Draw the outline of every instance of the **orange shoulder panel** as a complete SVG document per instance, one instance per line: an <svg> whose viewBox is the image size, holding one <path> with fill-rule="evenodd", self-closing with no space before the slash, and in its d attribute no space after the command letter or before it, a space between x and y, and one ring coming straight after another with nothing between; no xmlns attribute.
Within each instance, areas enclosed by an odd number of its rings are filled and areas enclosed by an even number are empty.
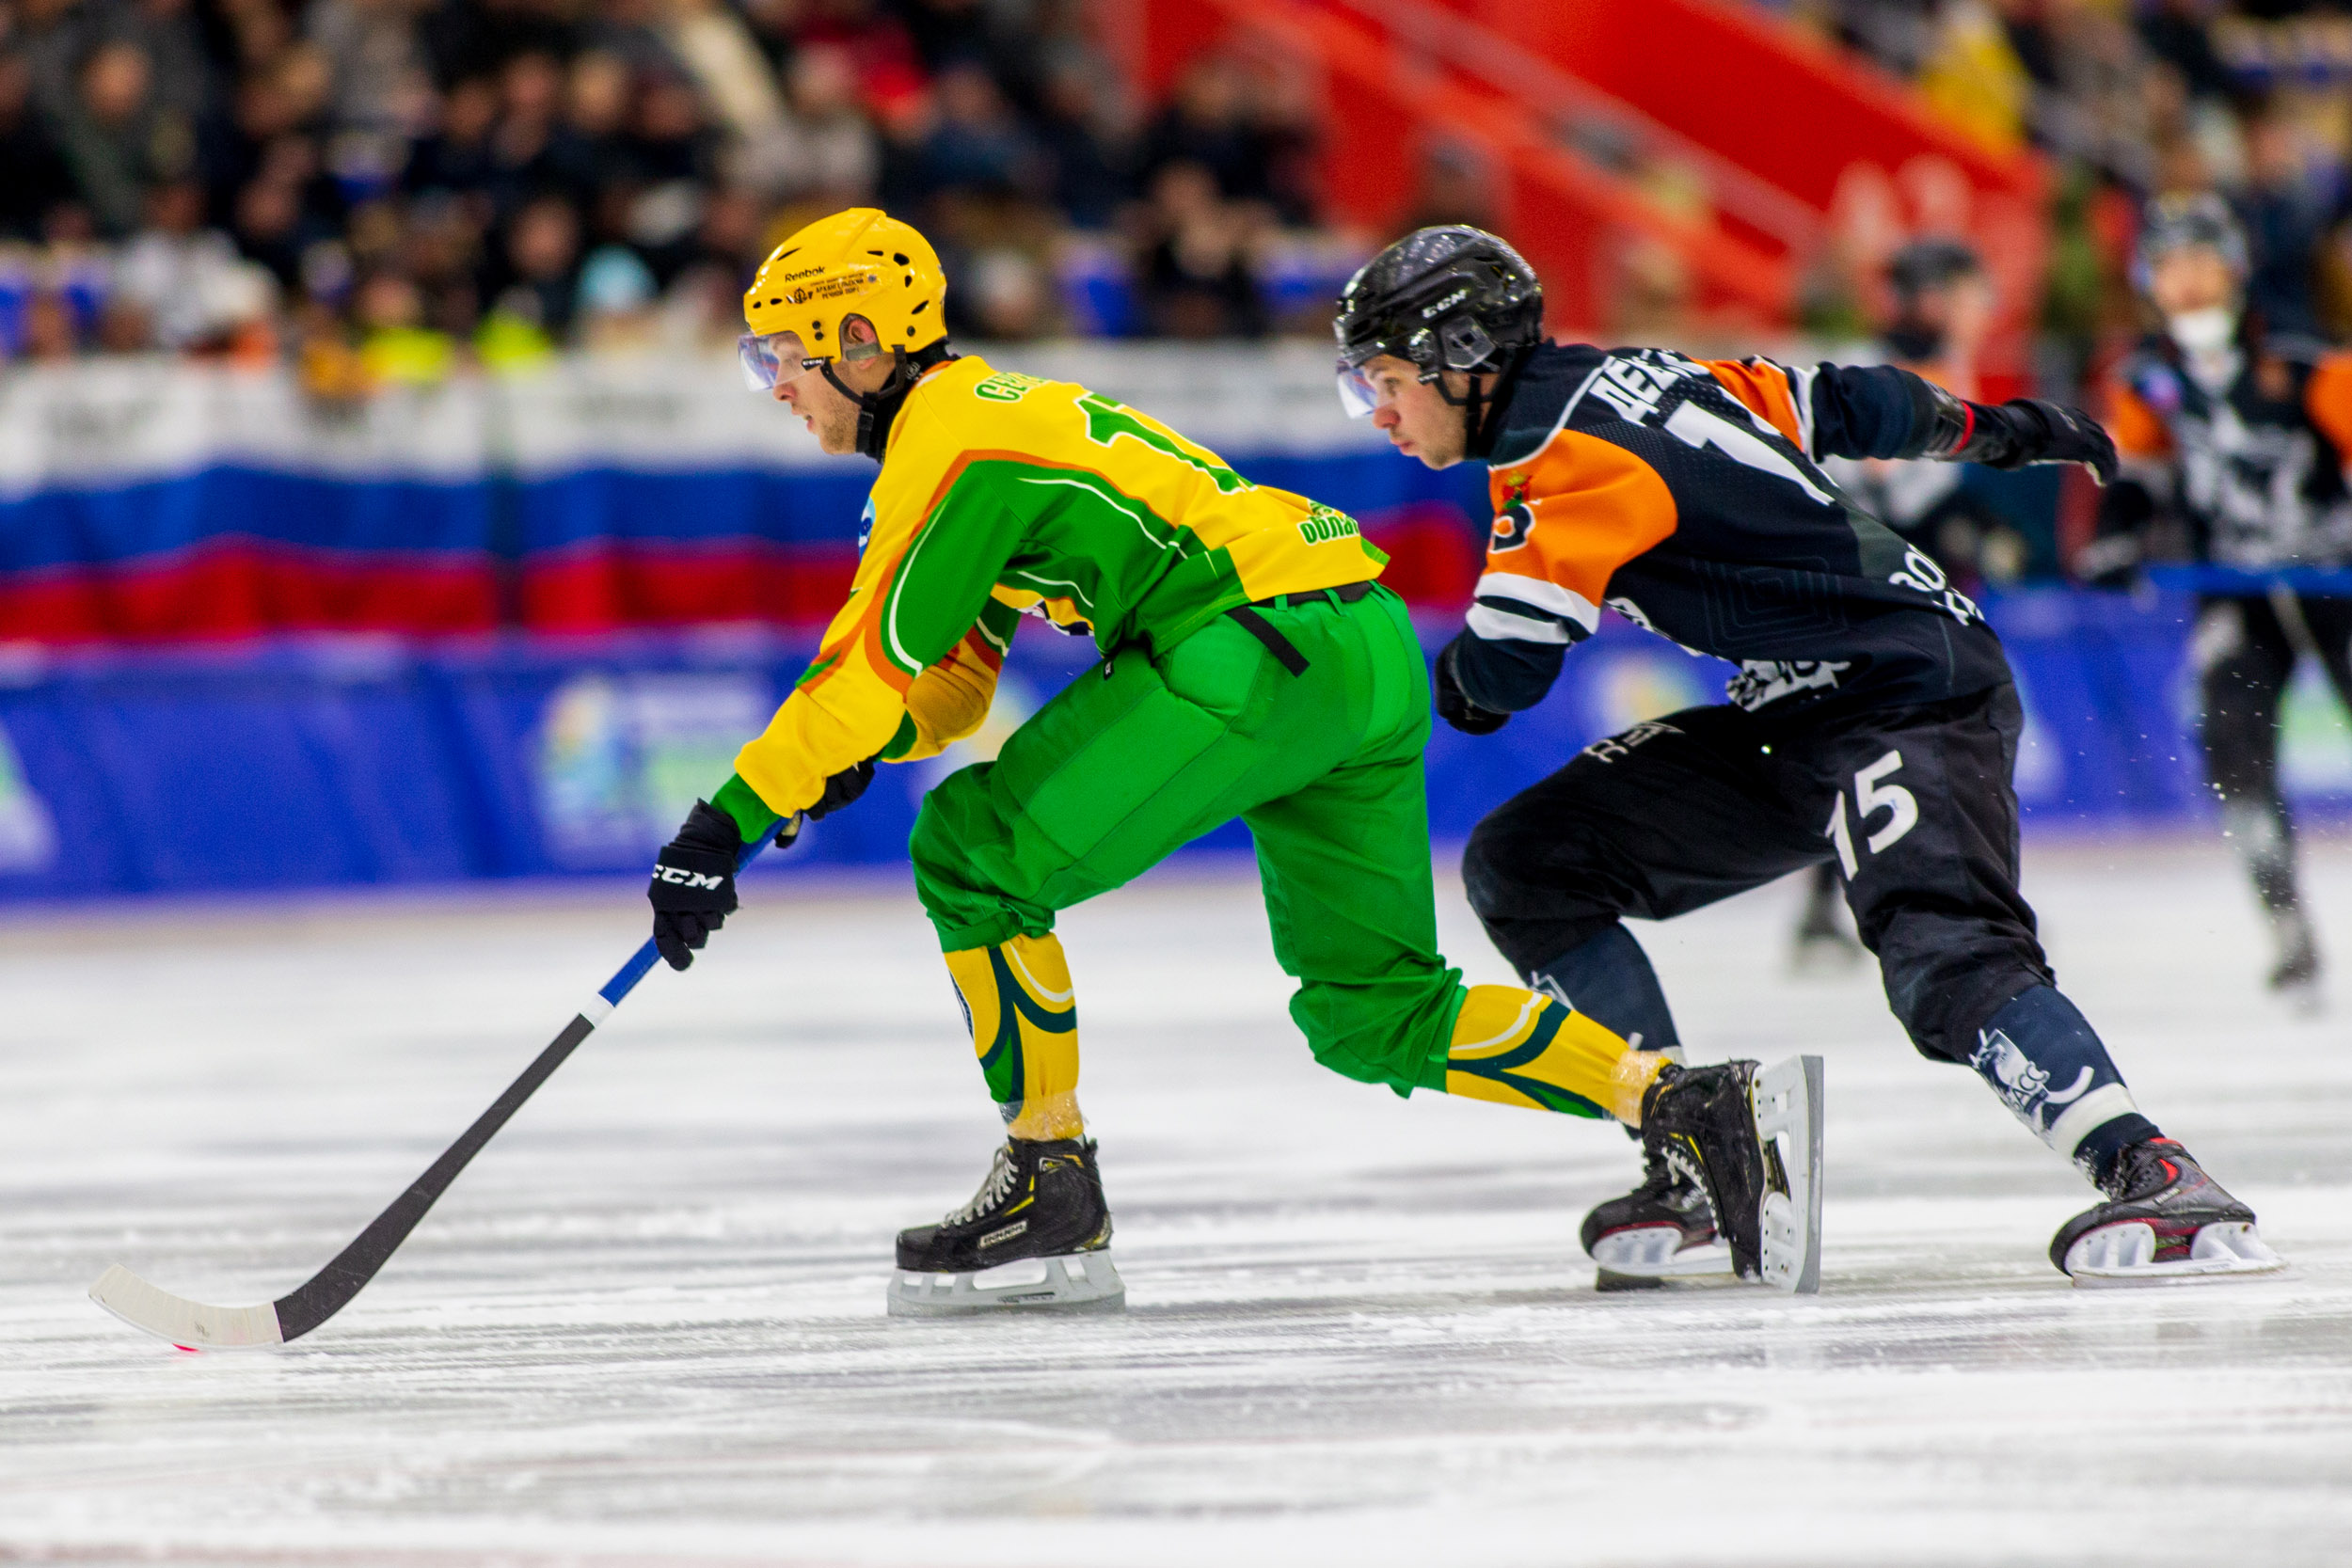
<svg viewBox="0 0 2352 1568"><path fill-rule="evenodd" d="M2306 383L2305 408L2312 421L2335 449L2340 463L2352 462L2352 353L2334 353L2324 357Z"/></svg>
<svg viewBox="0 0 2352 1568"><path fill-rule="evenodd" d="M2106 385L2104 422L2120 453L2126 457L2154 458L2170 454L2172 445L2169 433L2160 418L2129 385L2119 379L2110 379Z"/></svg>
<svg viewBox="0 0 2352 1568"><path fill-rule="evenodd" d="M1764 360L1738 361L1698 361L1744 404L1772 424L1780 433L1802 450L1804 446L1788 376L1780 368Z"/></svg>
<svg viewBox="0 0 2352 1568"><path fill-rule="evenodd" d="M1615 569L1674 534L1678 507L1663 478L1637 454L1601 437L1563 428L1530 460L1490 472L1490 492L1497 517L1486 570L1547 579L1599 607Z"/></svg>

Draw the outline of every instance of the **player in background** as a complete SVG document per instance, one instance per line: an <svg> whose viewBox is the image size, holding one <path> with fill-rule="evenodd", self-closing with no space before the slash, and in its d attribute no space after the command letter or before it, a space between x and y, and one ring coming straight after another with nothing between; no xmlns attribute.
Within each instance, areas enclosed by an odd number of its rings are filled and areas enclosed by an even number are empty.
<svg viewBox="0 0 2352 1568"><path fill-rule="evenodd" d="M1113 1305L1124 1292L1106 1252L1112 1222L1076 1094L1080 1060L1074 989L1054 926L1057 911L1126 882L1192 839L1239 816L1254 833L1277 958L1301 983L1290 1011L1319 1061L1350 1078L1639 1124L1653 1153L1694 1167L1741 1218L1730 1243L1746 1275L1771 1266L1757 1208L1774 1187L1751 1101L1752 1062L1684 1071L1546 996L1514 986L1464 987L1438 952L1422 764L1430 702L1422 650L1403 603L1375 581L1386 560L1342 513L1245 480L1206 449L1085 388L1005 372L947 347L938 260L920 233L876 210L856 208L816 222L777 247L747 293L746 370L807 425L826 451L879 460L853 588L796 689L660 858L650 889L661 953L680 969L737 906L731 868L741 845L855 799L870 765L929 757L982 724L1009 641L1025 614L1096 642L1104 657L1024 723L993 760L956 771L926 798L910 844L919 897L935 929L1008 1139L969 1204L898 1237L893 1311ZM1041 1263L1016 1283L975 1276L1009 1262Z"/></svg>
<svg viewBox="0 0 2352 1568"><path fill-rule="evenodd" d="M1841 488L1902 538L1931 555L1961 592L1974 595L1986 577L2014 578L2024 566L2025 545L2002 516L1963 483L1964 465L1947 461L1830 457L1820 464ZM1931 236L1902 245L1888 261L1886 281L1896 309L1876 347L1883 357L1965 400L1979 396L1979 357L1994 314L1994 293L1977 250L1964 240ZM1810 871L1793 945L1799 969L1843 964L1862 957L1843 907L1836 863L1830 859Z"/></svg>
<svg viewBox="0 0 2352 1568"><path fill-rule="evenodd" d="M1496 517L1468 626L1438 657L1438 712L1459 730L1486 735L1543 698L1604 607L1690 649L1740 664L1724 705L1691 708L1601 740L1481 821L1464 858L1468 895L1492 938L1524 978L1652 1050L1679 1043L1665 995L1622 916L1668 919L1835 856L1864 942L1879 958L1891 1007L1924 1055L1972 1067L2021 1121L2100 1188L2104 1201L2064 1225L2049 1248L2053 1263L2078 1279L2277 1268L2252 1215L2141 1113L2096 1032L2055 985L2017 884L2019 816L2010 780L2023 716L1997 638L1934 561L1860 508L1820 467L1827 455L2113 467L2113 448L2095 422L2050 403L1971 404L1902 369L1697 361L1671 352L1545 343L1537 277L1502 241L1472 229L1422 230L1375 257L1346 287L1337 317L1343 398L1431 467L1486 462ZM1584 1235L1609 1283L1711 1267L1704 1210L1672 1170L1653 1161L1642 1187L1590 1215Z"/></svg>
<svg viewBox="0 0 2352 1568"><path fill-rule="evenodd" d="M2099 535L2076 565L2091 581L2127 581L2164 524L2186 525L2180 546L2199 562L2254 572L2352 565L2352 499L2347 499L2346 463L2352 460L2352 356L2307 338L2272 333L2244 304L2248 247L2237 223L2217 197L2162 198L2146 210L2134 278L2164 323L2118 365L2108 380L2106 417L2122 458L2122 476L2103 500ZM2200 737L2227 832L2243 856L2276 944L2268 984L2301 1006L2316 1007L2322 958L2298 890L2294 828L2277 779L2280 701L2301 657L2314 657L2345 703L2352 704L2352 598L2301 594L2282 584L2201 594L2192 643L2202 697Z"/></svg>

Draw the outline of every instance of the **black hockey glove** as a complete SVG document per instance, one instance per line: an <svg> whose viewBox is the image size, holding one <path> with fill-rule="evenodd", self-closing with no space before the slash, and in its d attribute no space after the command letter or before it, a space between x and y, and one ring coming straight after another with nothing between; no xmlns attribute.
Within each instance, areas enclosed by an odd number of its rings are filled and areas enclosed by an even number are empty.
<svg viewBox="0 0 2352 1568"><path fill-rule="evenodd" d="M803 815L811 820L819 819L855 801L864 794L873 779L875 771L874 760L870 758L828 778L822 795ZM780 838L779 845L789 841Z"/></svg>
<svg viewBox="0 0 2352 1568"><path fill-rule="evenodd" d="M1438 715L1457 731L1475 736L1494 733L1509 721L1510 714L1479 707L1467 697L1460 685L1457 669L1462 640L1470 634L1466 630L1447 644L1439 655L1436 665L1435 704Z"/></svg>
<svg viewBox="0 0 2352 1568"><path fill-rule="evenodd" d="M658 855L647 895L654 908L653 935L661 958L676 970L684 971L692 961L692 953L704 947L711 931L718 929L738 907L735 880L736 863L744 844L732 816L698 800L678 833ZM798 833L798 817L785 824L788 833Z"/></svg>
<svg viewBox="0 0 2352 1568"><path fill-rule="evenodd" d="M2099 423L2082 411L2044 400L2016 399L1998 405L1966 404L1972 417L1963 440L1949 451L1931 454L1952 461L1975 463L1997 469L2012 469L2038 464L2076 462L2085 465L2102 487L2116 480L2120 463L2112 439Z"/></svg>
<svg viewBox="0 0 2352 1568"><path fill-rule="evenodd" d="M647 894L655 911L653 935L661 957L675 970L685 971L709 937L738 907L734 874L743 845L739 826L728 813L699 800L675 838L659 853ZM828 778L822 795L805 812L784 819L775 830L775 846L786 848L795 842L805 820L819 819L857 800L874 777L874 761L870 758Z"/></svg>

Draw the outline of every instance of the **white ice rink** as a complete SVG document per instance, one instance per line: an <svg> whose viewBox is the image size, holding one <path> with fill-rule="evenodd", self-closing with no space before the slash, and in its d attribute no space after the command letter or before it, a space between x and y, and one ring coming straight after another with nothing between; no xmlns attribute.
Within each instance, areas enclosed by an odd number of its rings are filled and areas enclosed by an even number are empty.
<svg viewBox="0 0 2352 1568"><path fill-rule="evenodd" d="M1830 1074L1824 1290L1817 1300L1747 1290L1600 1297L1574 1238L1583 1210L1629 1180L1633 1150L1613 1127L1426 1095L1407 1102L1318 1069L1290 1028L1252 883L1230 868L1163 877L1066 919L1087 1042L1086 1101L1100 1137L1132 1309L1123 1318L936 1323L884 1319L891 1233L969 1196L998 1134L924 924L902 883L764 882L691 975L658 973L495 1142L370 1290L312 1338L274 1353L186 1354L136 1336L82 1296L114 1259L181 1293L231 1305L267 1300L308 1276L473 1117L640 937L635 887L9 915L0 923L0 1561L430 1564L1359 1565L2066 1563L2352 1564L2352 854L2321 847L2311 876L2346 993L2333 1018L2289 1021L2262 996L2250 902L2217 844L2033 847L2028 879L2065 985L2105 1031L2144 1106L2256 1208L2293 1271L2266 1280L2155 1291L2074 1291L2043 1258L2049 1235L2090 1194L1966 1072L1916 1058L1866 973L1800 982L1784 972L1788 886L1644 935L1698 1058L1823 1052ZM1451 885L1440 890L1450 951L1476 975L1502 976Z"/></svg>

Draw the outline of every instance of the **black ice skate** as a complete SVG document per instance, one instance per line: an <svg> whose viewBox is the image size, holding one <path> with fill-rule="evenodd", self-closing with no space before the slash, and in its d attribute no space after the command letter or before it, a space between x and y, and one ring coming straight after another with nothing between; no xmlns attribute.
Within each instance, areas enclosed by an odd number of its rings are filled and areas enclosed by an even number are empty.
<svg viewBox="0 0 2352 1568"><path fill-rule="evenodd" d="M1752 1060L1698 1068L1666 1067L1645 1099L1642 1129L1645 1152L1702 1190L1738 1276L1804 1294L1819 1291L1822 1074L1821 1057L1802 1055L1762 1069Z"/></svg>
<svg viewBox="0 0 2352 1568"><path fill-rule="evenodd" d="M2159 1136L2127 1147L2119 1157L2113 1177L2103 1186L2110 1200L2071 1219L2052 1240L2050 1259L2080 1287L2184 1282L2279 1270L2285 1264L2258 1236L2255 1212L2217 1185L2176 1141Z"/></svg>
<svg viewBox="0 0 2352 1568"><path fill-rule="evenodd" d="M990 1174L970 1203L935 1223L900 1231L887 1308L892 1315L951 1315L995 1309L1123 1310L1123 1286L1107 1250L1113 1229L1090 1138L1040 1141L1012 1138L996 1151Z"/></svg>
<svg viewBox="0 0 2352 1568"><path fill-rule="evenodd" d="M1792 938L1791 969L1799 974L1842 972L1857 965L1866 952L1842 915L1842 887L1827 864L1808 876L1804 905Z"/></svg>
<svg viewBox="0 0 2352 1568"><path fill-rule="evenodd" d="M2271 921L2280 959L2267 977L2267 987L2296 1010L2308 1014L2318 1012L2322 1005L2319 984L2322 966L2312 924L2298 905L2272 913Z"/></svg>
<svg viewBox="0 0 2352 1568"><path fill-rule="evenodd" d="M1581 1231L1582 1247L1598 1264L1596 1289L1606 1291L1655 1288L1670 1279L1732 1274L1731 1253L1718 1237L1713 1213L1703 1191L1659 1154L1645 1148L1645 1180L1631 1192L1597 1206L1585 1217Z"/></svg>

